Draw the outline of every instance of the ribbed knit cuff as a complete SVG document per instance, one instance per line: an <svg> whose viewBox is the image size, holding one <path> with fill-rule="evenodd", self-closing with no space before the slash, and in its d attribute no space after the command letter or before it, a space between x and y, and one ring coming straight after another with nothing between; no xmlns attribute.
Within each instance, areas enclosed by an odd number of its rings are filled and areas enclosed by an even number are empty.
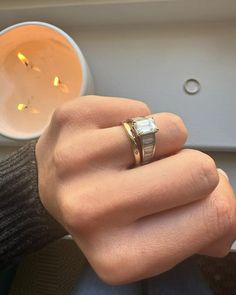
<svg viewBox="0 0 236 295"><path fill-rule="evenodd" d="M35 142L30 142L11 155L0 163L0 270L7 268L19 261L22 256L41 248L48 243L65 235L65 231L47 212L40 201L38 191L38 183L37 168L35 156Z"/></svg>

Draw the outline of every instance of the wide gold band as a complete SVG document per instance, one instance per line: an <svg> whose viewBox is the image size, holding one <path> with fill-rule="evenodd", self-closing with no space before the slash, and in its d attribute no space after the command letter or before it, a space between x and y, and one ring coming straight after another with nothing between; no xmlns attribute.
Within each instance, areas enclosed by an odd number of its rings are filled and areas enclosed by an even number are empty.
<svg viewBox="0 0 236 295"><path fill-rule="evenodd" d="M125 122L122 123L126 131L126 132L130 139L132 149L134 156L135 162L135 166L139 166L141 163L141 156L137 141L132 131L132 127L131 123Z"/></svg>

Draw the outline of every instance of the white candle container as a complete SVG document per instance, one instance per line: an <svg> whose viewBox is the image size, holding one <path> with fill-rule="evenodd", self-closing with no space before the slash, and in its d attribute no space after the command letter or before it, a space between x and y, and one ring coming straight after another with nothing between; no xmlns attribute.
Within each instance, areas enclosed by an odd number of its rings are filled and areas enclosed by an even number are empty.
<svg viewBox="0 0 236 295"><path fill-rule="evenodd" d="M93 81L86 61L80 49L70 36L60 29L50 24L39 22L23 22L7 28L0 33L0 42L1 46L0 57L0 134L6 137L17 140L28 140L39 137L49 123L52 114L56 107L67 101L84 95L93 93Z"/></svg>

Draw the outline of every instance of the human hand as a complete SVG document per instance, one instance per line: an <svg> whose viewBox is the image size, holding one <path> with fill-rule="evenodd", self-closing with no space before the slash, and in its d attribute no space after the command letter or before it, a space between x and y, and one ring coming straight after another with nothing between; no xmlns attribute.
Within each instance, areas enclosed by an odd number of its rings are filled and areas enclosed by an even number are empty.
<svg viewBox="0 0 236 295"><path fill-rule="evenodd" d="M54 114L50 125L40 138L36 146L36 155L38 166L39 192L42 203L52 216L65 227L74 239L100 277L105 281L112 284L121 284L156 275L169 269L186 258L196 253L202 253L219 256L228 252L234 236L235 202L229 183L218 174L214 161L206 154L193 150L181 150L187 138L187 131L181 119L174 114L164 113L153 115L160 130L157 134L157 147L154 162L137 168L130 168L134 161L130 141L120 123L128 118L151 115L148 107L142 102L125 99L89 96L79 98L60 107ZM214 246L214 253L210 253L212 243L220 246Z"/></svg>

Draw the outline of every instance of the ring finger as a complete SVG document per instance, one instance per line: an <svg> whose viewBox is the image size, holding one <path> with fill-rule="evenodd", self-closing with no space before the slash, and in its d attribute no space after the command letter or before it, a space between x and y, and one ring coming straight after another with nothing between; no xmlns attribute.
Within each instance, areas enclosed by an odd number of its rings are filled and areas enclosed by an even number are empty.
<svg viewBox="0 0 236 295"><path fill-rule="evenodd" d="M81 168L82 163L85 162L85 165L89 160L90 166L99 166L108 167L112 169L126 169L130 167L134 164L134 156L130 140L122 125L108 128L87 130L83 133L75 134L71 140L67 142L66 146L64 146L63 158L67 160L68 163L71 163L71 172L77 169L76 163L79 163ZM154 120L157 122L159 130L156 134L156 142L157 147L154 156L154 160L160 159L167 156L178 152L183 146L187 138L187 130L182 120L176 115L169 113L162 113L153 115ZM78 146L81 147L78 154Z"/></svg>
<svg viewBox="0 0 236 295"><path fill-rule="evenodd" d="M153 159L154 160L160 159L169 155L176 153L181 150L187 138L187 130L181 118L174 114L168 113L160 113L152 115L156 123L159 130L156 134L156 146L155 153ZM131 142L124 129L123 126L117 126L115 127L99 130L99 134L100 136L104 135L109 143L107 150L106 148L107 157L110 157L109 161L113 161L117 165L123 168L131 167L134 163L134 154L132 148Z"/></svg>

